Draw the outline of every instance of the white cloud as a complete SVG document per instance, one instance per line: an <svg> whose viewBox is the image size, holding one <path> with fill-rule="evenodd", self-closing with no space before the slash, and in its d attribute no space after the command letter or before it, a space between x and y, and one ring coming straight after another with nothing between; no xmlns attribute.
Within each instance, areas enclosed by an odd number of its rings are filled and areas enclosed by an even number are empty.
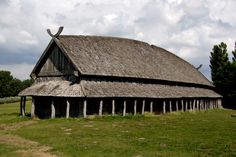
<svg viewBox="0 0 236 157"><path fill-rule="evenodd" d="M13 76L13 77L23 80L28 79L30 78L30 74L33 69L34 65L35 64L31 64L23 63L21 64L17 64L5 65L1 65L0 63L0 70L12 71L11 72L11 73Z"/></svg>
<svg viewBox="0 0 236 157"><path fill-rule="evenodd" d="M0 44L4 44L6 42L5 38L1 35L0 36Z"/></svg>
<svg viewBox="0 0 236 157"><path fill-rule="evenodd" d="M182 57L193 64L203 63L207 68L203 71L208 77L210 71L208 65L210 52L214 44L218 44L223 41L228 44L229 51L233 50L236 33L236 15L234 10L236 5L236 1L232 0L174 0L112 0L85 0L81 1L77 0L57 0L57 3L53 0L42 1L34 0L11 0L4 3L0 3L0 55L3 50L9 53L35 54L40 55L50 39L46 32L47 27L51 29L54 34L59 26L63 25L65 28L62 34L70 34L103 35L115 36L138 39L167 49Z"/></svg>

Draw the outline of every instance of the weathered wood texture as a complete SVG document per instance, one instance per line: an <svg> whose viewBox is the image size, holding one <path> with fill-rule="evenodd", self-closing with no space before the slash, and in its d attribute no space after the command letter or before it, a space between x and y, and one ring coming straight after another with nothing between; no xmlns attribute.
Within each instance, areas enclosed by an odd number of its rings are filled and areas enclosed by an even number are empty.
<svg viewBox="0 0 236 157"><path fill-rule="evenodd" d="M67 58L56 45L51 48L51 53L50 51L49 55L47 59L42 61L43 64L38 74L36 75L41 76L56 76L69 75L73 74L74 70L74 68L72 64Z"/></svg>
<svg viewBox="0 0 236 157"><path fill-rule="evenodd" d="M52 98L51 107L51 117L52 119L55 118L55 114L56 110L55 112L54 100Z"/></svg>
<svg viewBox="0 0 236 157"><path fill-rule="evenodd" d="M31 111L31 118L34 118L35 114L35 100L33 96L32 98Z"/></svg>

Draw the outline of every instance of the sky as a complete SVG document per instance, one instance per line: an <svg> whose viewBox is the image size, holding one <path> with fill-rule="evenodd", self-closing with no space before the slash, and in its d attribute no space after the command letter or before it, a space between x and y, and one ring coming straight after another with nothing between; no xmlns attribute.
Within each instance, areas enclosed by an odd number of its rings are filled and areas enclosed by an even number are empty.
<svg viewBox="0 0 236 157"><path fill-rule="evenodd" d="M234 48L234 44L236 40L236 16L235 12L236 0L0 0L0 70L6 70L11 71L12 75L20 80L28 79L33 68L49 42L51 38L46 31L47 27L51 29L52 33L56 33L59 26L65 26L62 34L73 35L88 35L111 36L121 37L139 40L161 47L171 52L184 59L196 67L203 63L203 67L199 70L210 80L209 56L214 45L224 42L228 45L229 57Z"/></svg>

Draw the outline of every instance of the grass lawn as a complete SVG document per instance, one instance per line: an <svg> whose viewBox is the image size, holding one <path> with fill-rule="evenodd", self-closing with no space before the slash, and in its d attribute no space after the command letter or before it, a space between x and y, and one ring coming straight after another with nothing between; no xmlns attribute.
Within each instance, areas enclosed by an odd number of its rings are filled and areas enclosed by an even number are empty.
<svg viewBox="0 0 236 157"><path fill-rule="evenodd" d="M50 146L49 152L56 155L61 156L111 157L115 156L140 157L178 156L185 157L194 156L198 157L207 156L216 156L229 157L236 156L236 117L232 116L236 111L230 110L219 109L202 112L197 112L175 113L165 115L157 116L148 115L144 116L131 116L123 117L117 116L113 117L109 116L99 118L95 117L87 119L72 119L34 120L27 118L21 118L17 116L19 105L13 104L5 104L4 106L0 105L0 124L5 126L19 124L26 121L30 124L13 129L0 131L1 136L7 135L18 136L29 141L36 141L41 146ZM0 142L0 156L5 153L5 156L12 156L13 153L17 153L18 148L13 145ZM17 149L12 152L12 148ZM9 149L11 153L6 153Z"/></svg>

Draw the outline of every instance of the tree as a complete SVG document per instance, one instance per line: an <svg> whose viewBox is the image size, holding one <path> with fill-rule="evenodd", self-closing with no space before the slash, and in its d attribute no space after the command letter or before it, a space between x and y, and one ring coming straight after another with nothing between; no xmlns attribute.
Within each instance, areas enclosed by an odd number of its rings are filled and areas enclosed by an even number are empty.
<svg viewBox="0 0 236 157"><path fill-rule="evenodd" d="M16 78L13 78L13 77L9 71L0 71L0 98L5 97L13 96L17 96L18 93L22 90L28 87L33 83L32 79L29 79L22 81Z"/></svg>
<svg viewBox="0 0 236 157"><path fill-rule="evenodd" d="M227 51L227 45L223 42L219 45L215 45L212 50L210 60L210 64L212 80L218 92L222 95L223 95L223 103L224 107L231 108L235 108L236 110L236 107L234 103L236 100L236 48L232 53L233 55L232 62L229 61Z"/></svg>
<svg viewBox="0 0 236 157"><path fill-rule="evenodd" d="M229 84L228 83L229 72L229 68L230 64L227 52L227 46L225 43L221 42L221 44L217 45L214 46L211 53L210 62L211 74L212 80L218 92L224 96L227 96L228 94L228 88L227 88Z"/></svg>
<svg viewBox="0 0 236 157"><path fill-rule="evenodd" d="M28 79L23 81L22 82L22 90L26 88L31 86L33 83L33 79Z"/></svg>
<svg viewBox="0 0 236 157"><path fill-rule="evenodd" d="M10 73L9 71L0 71L0 97L5 97L9 95L10 95L10 82L11 82L13 78Z"/></svg>
<svg viewBox="0 0 236 157"><path fill-rule="evenodd" d="M233 56L231 65L230 66L230 70L229 68L230 74L229 79L231 84L231 88L230 91L231 89L230 97L232 97L236 98L236 43L235 44L235 50L233 51L232 52Z"/></svg>

